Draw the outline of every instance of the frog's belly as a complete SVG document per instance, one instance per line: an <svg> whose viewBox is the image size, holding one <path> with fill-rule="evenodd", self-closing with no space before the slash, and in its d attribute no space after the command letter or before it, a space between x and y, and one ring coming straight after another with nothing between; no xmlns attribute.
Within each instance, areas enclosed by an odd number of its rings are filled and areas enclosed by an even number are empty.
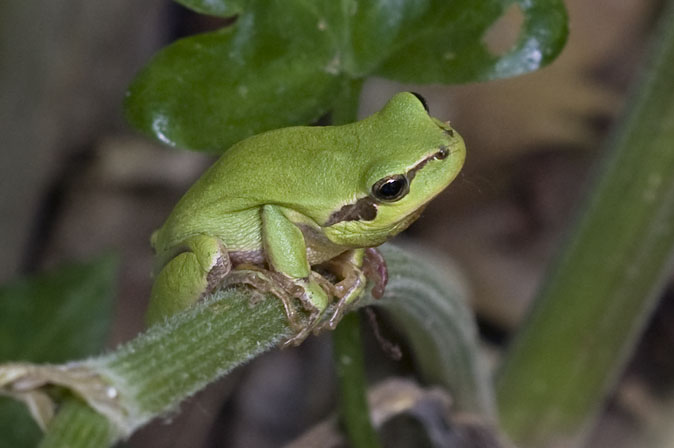
<svg viewBox="0 0 674 448"><path fill-rule="evenodd" d="M259 209L251 209L239 212L231 213L224 217L217 219L218 225L212 227L211 234L220 238L230 252L253 252L262 251L263 244L262 233L262 222Z"/></svg>
<svg viewBox="0 0 674 448"><path fill-rule="evenodd" d="M304 237L307 249L307 258L310 265L319 264L334 258L349 249L346 247L337 245L330 241L322 232L307 225L300 224L298 226L302 232Z"/></svg>

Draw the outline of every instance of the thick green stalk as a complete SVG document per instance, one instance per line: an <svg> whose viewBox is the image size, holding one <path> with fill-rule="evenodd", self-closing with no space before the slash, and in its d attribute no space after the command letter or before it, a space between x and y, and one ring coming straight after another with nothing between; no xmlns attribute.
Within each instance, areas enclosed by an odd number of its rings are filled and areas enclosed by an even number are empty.
<svg viewBox="0 0 674 448"><path fill-rule="evenodd" d="M498 382L498 398L503 424L514 440L524 447L580 444L582 436L622 369L671 271L674 251L674 2L670 1L663 17L652 57L626 117L619 123L590 195L557 263L544 284L532 313L513 343Z"/></svg>
<svg viewBox="0 0 674 448"><path fill-rule="evenodd" d="M333 333L333 355L337 373L338 387L339 416L351 445L355 448L379 447L378 436L371 423L367 398L367 388L360 333L360 317L355 311L344 317ZM356 121L360 94L362 86L362 80L351 80L345 87L332 114L332 124L337 125L345 124Z"/></svg>
<svg viewBox="0 0 674 448"><path fill-rule="evenodd" d="M132 430L155 417L174 409L178 403L236 367L271 348L292 334L280 300L270 297L254 306L250 306L250 292L242 290L228 290L216 293L211 300L173 318L165 325L153 327L142 338L137 338L109 355L90 362L94 369L110 380L120 392L120 400L129 414L126 418Z"/></svg>
<svg viewBox="0 0 674 448"><path fill-rule="evenodd" d="M110 446L119 436L112 424L102 415L98 413L84 403L74 398L70 398L62 404L59 411L50 423L47 433L41 442L38 448L96 448Z"/></svg>
<svg viewBox="0 0 674 448"><path fill-rule="evenodd" d="M370 419L369 408L366 397L367 385L360 329L360 315L356 312L351 312L344 317L333 334L334 360L339 390L338 402L341 421L345 428L350 445L354 447L379 447L380 445L377 434L373 427Z"/></svg>
<svg viewBox="0 0 674 448"><path fill-rule="evenodd" d="M135 339L106 355L70 365L94 375L93 379L103 387L109 400L97 398L95 393L82 392L84 399L108 418L115 428L113 442L131 434L150 420L175 410L179 403L221 376L267 350L272 348L292 334L280 301L269 296L252 307L250 292L236 289L216 292L213 296L184 313L174 316L166 324L157 325ZM102 416L92 417L95 412L89 407L81 406L66 407L59 411L47 430L44 446L79 446L80 433L69 430L77 425L83 426L82 431L100 431ZM109 446L102 441L98 446Z"/></svg>
<svg viewBox="0 0 674 448"><path fill-rule="evenodd" d="M251 291L235 289L217 292L207 300L140 335L132 341L103 356L60 366L38 366L19 363L0 365L0 386L14 392L14 381L33 384L54 383L72 390L101 414L77 403L61 406L48 428L44 446L81 446L81 434L104 434L106 428L112 428L110 444L132 433L151 419L173 412L181 401L242 363L273 347L292 333L279 300L270 296L251 307ZM430 381L444 385L454 397L456 410L490 414L490 388L480 373L474 324L464 302L454 289L453 281L444 273L436 272L437 263L421 263L418 257L392 247L381 247L389 267L390 281L383 299L375 301L365 296L358 306L377 304L389 312L402 328L409 331L412 346L424 353L418 360ZM340 354L353 362L337 362L344 387L339 396L351 407L348 413L350 419L349 436L351 440L365 441L362 446L376 446L367 442L367 430L360 427L368 422L366 406L359 405L365 386L360 345L353 337L358 337L357 313L350 313L339 326L336 345L344 345ZM110 426L102 425L101 415L107 417ZM347 375L342 375L344 364L348 368ZM101 439L99 446L106 446L106 442Z"/></svg>

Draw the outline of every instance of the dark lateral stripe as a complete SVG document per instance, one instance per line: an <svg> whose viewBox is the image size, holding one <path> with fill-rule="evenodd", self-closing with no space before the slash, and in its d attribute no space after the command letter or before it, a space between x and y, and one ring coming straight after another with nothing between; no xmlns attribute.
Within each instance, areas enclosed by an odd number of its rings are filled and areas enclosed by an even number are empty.
<svg viewBox="0 0 674 448"><path fill-rule="evenodd" d="M407 172L406 176L410 185L417 172L423 168L429 161L434 160L441 160L447 157L448 153L448 149L446 145L442 145L439 150L439 151L427 157L418 163Z"/></svg>
<svg viewBox="0 0 674 448"><path fill-rule="evenodd" d="M370 196L361 198L352 204L347 204L343 206L337 211L331 214L324 226L330 226L340 222L357 220L370 221L375 219L377 215L377 206L373 199Z"/></svg>
<svg viewBox="0 0 674 448"><path fill-rule="evenodd" d="M371 197L368 196L358 199L355 203L342 206L339 210L331 214L324 226L330 226L340 222L359 220L370 221L375 219L377 215L377 202ZM430 160L440 160L445 159L449 154L448 146L442 145L437 152L423 159L408 171L406 175L408 182L411 183L417 172L423 168Z"/></svg>

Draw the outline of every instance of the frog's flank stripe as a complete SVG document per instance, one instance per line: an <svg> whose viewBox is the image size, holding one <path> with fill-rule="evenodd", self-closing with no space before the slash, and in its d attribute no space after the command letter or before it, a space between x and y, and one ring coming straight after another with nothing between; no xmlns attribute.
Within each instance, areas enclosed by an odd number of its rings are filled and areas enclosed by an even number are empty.
<svg viewBox="0 0 674 448"><path fill-rule="evenodd" d="M376 200L368 196L359 199L354 203L344 205L338 210L331 214L329 218L324 225L327 227L336 224L340 222L357 220L370 221L375 219L377 215L377 205ZM430 160L441 160L446 158L449 154L448 146L442 145L436 153L426 157L410 169L406 174L407 180L411 183L417 172L423 168Z"/></svg>
<svg viewBox="0 0 674 448"><path fill-rule="evenodd" d="M370 221L375 219L377 215L377 206L375 200L368 196L358 199L355 203L342 206L339 210L331 214L324 226L330 226L340 222L359 220Z"/></svg>

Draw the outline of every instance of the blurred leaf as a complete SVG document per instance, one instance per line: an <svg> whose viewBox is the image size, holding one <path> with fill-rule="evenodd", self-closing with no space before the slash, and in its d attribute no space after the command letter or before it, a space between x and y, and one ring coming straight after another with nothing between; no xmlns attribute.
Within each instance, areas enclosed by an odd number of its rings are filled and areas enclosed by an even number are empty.
<svg viewBox="0 0 674 448"><path fill-rule="evenodd" d="M25 361L44 363L56 363L88 356L97 352L102 348L111 320L117 262L113 256L104 256L92 262L68 265L48 273L16 281L0 288L0 360Z"/></svg>
<svg viewBox="0 0 674 448"><path fill-rule="evenodd" d="M16 281L0 288L0 361L27 361L43 363L56 363L89 356L101 350L111 321L117 263L114 257L106 256L89 263L75 264L58 269L49 273ZM27 412L25 405L8 398L0 397L0 448L36 447L42 433Z"/></svg>
<svg viewBox="0 0 674 448"><path fill-rule="evenodd" d="M243 0L234 3L212 0L180 0L183 4L198 11L219 15L227 15L242 10L234 25L217 31L180 40L158 53L138 76L130 87L126 104L127 117L134 126L167 144L194 149L221 152L235 142L255 133L283 126L310 123L331 110L350 80L376 75L407 82L426 83L434 82L451 83L501 78L534 70L554 59L565 43L567 30L566 14L561 0L485 0L480 2L435 0L398 1L390 0L355 1ZM516 47L502 55L490 54L483 41L486 31L515 2L524 15L524 24Z"/></svg>
<svg viewBox="0 0 674 448"><path fill-rule="evenodd" d="M8 397L0 397L0 448L29 448L37 446L42 436L42 431L30 415L25 404Z"/></svg>
<svg viewBox="0 0 674 448"><path fill-rule="evenodd" d="M383 245L380 249L385 258L391 276L383 299L370 303L388 312L395 323L407 337L425 380L447 387L454 401L454 409L460 412L473 412L489 417L494 416L493 391L485 369L480 360L476 326L473 315L467 304L461 277L439 258L435 260L425 251L424 258L390 245Z"/></svg>

